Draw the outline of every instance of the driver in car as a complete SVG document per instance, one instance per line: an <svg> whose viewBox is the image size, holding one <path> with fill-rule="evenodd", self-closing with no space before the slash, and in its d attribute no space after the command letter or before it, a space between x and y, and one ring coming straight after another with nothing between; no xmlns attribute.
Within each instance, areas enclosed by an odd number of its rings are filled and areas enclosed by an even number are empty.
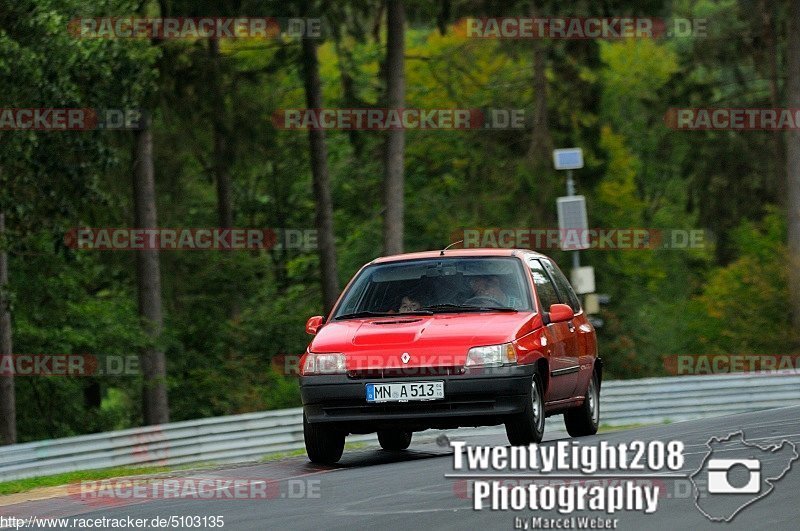
<svg viewBox="0 0 800 531"><path fill-rule="evenodd" d="M498 305L504 307L509 306L510 302L509 298L502 290L498 276L492 275L476 275L469 277L469 285L473 292L473 296L465 302L469 304L490 305Z"/></svg>
<svg viewBox="0 0 800 531"><path fill-rule="evenodd" d="M398 311L400 313L406 313L416 311L421 309L421 303L414 299L408 296L404 296L401 301L401 304Z"/></svg>

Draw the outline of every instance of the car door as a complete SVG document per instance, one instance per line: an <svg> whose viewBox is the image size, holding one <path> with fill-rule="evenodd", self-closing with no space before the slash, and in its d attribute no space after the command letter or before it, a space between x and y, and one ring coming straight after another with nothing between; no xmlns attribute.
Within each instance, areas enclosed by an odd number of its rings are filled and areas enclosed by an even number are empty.
<svg viewBox="0 0 800 531"><path fill-rule="evenodd" d="M590 367L581 356L588 350L585 348L586 334L592 334L591 326L584 326L586 320L578 298L568 281L559 268L550 259L540 259L545 269L553 280L557 291L560 303L569 305L575 314L575 318L567 322L570 334L567 344L567 355L570 369L575 385L570 392L570 396L583 395L577 391L579 383L582 379L580 373L581 367Z"/></svg>
<svg viewBox="0 0 800 531"><path fill-rule="evenodd" d="M546 401L552 401L564 399L570 397L575 388L575 375L573 371L574 359L570 356L571 347L570 342L574 336L567 322L551 323L545 325L544 335L547 339L545 350L549 357L550 373ZM551 277L538 259L531 257L527 261L534 283L540 306L540 311L548 312L551 305L559 302L558 293Z"/></svg>

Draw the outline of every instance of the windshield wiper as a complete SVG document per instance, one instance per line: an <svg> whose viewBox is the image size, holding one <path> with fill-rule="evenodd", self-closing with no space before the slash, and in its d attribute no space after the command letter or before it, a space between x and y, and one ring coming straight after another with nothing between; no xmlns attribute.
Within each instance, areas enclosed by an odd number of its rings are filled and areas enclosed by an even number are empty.
<svg viewBox="0 0 800 531"><path fill-rule="evenodd" d="M511 312L518 312L518 309L507 307L498 307L476 306L463 305L448 303L439 304L423 307L423 310L437 311L438 310L458 312L483 312L488 311Z"/></svg>
<svg viewBox="0 0 800 531"><path fill-rule="evenodd" d="M476 307L449 303L445 303L441 304L437 304L423 307L425 310L429 310L433 311L440 310L447 310L462 311L467 310L467 311L476 309Z"/></svg>
<svg viewBox="0 0 800 531"><path fill-rule="evenodd" d="M372 311L363 311L340 315L333 320L342 320L354 318L371 317L400 317L412 315L431 315L434 313L427 309L420 309L422 310L417 310L399 313L378 312Z"/></svg>
<svg viewBox="0 0 800 531"><path fill-rule="evenodd" d="M340 320L353 318L366 317L381 317L394 314L389 314L385 312L361 311L342 315L336 317L335 320Z"/></svg>

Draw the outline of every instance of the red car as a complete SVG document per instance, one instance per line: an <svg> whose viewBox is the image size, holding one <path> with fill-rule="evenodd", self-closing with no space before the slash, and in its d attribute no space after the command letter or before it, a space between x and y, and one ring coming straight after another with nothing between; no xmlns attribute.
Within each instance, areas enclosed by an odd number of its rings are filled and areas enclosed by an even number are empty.
<svg viewBox="0 0 800 531"><path fill-rule="evenodd" d="M387 450L406 450L415 431L504 424L511 445L525 445L542 440L545 417L562 413L570 436L596 434L599 420L599 395L602 376L602 360L597 357L596 335L568 281L550 258L532 251L505 249L475 249L425 252L379 258L364 266L347 286L327 319L320 316L310 317L305 330L315 336L301 362L300 386L304 411L304 439L311 462L330 464L340 460L347 434L377 433L381 446Z"/></svg>

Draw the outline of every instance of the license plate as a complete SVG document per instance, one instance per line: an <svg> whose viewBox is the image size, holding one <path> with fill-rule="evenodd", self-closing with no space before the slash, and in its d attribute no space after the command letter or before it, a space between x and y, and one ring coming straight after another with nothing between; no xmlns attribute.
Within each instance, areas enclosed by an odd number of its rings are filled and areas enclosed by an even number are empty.
<svg viewBox="0 0 800 531"><path fill-rule="evenodd" d="M366 384L366 401L375 403L378 402L397 402L438 400L444 398L444 381L434 381L432 382L377 383L370 383Z"/></svg>

